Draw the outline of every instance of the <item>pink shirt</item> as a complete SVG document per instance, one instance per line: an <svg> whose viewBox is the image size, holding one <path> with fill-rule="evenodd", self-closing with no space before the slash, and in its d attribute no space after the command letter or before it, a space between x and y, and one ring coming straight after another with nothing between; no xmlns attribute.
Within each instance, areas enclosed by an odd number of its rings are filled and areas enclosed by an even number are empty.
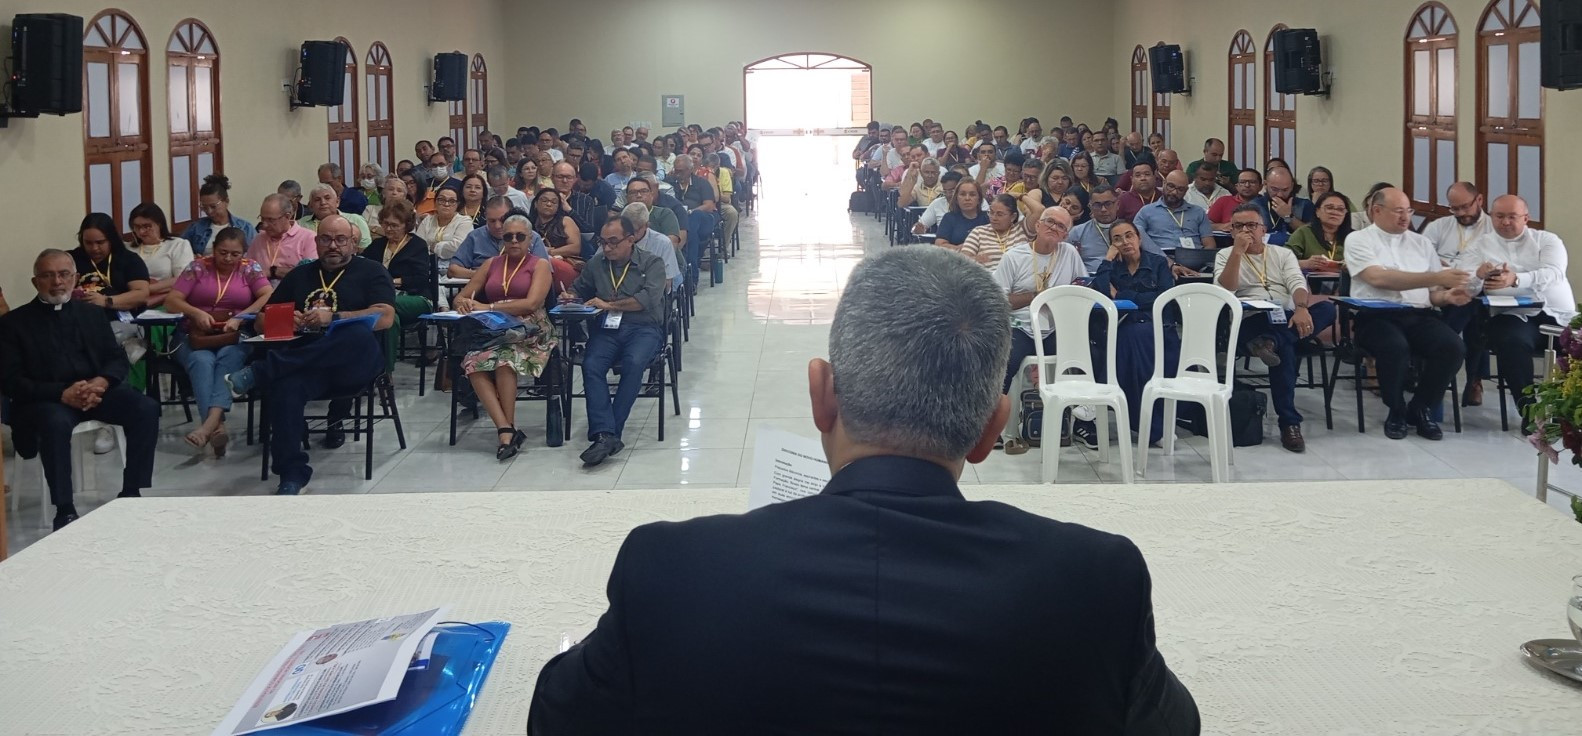
<svg viewBox="0 0 1582 736"><path fill-rule="evenodd" d="M269 284L262 266L254 261L244 258L228 278L222 280L218 276L211 256L194 260L177 278L172 287L172 291L180 293L193 307L207 311L226 309L237 311L245 310Z"/></svg>
<svg viewBox="0 0 1582 736"><path fill-rule="evenodd" d="M288 231L277 241L273 240L269 234L260 226L255 238L245 254L246 258L259 264L267 276L271 266L280 266L282 275L303 260L313 260L317 258L316 235L313 231L293 223Z"/></svg>

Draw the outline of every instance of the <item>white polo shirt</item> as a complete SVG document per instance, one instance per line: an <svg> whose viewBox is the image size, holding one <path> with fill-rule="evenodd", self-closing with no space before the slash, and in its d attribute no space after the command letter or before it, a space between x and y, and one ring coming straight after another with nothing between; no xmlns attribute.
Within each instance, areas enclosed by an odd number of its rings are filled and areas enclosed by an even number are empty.
<svg viewBox="0 0 1582 736"><path fill-rule="evenodd" d="M1351 234L1345 242L1345 264L1352 278L1350 292L1356 298L1386 300L1424 308L1431 307L1430 289L1422 288L1398 291L1377 288L1366 283L1359 276L1367 267L1376 266L1393 270L1421 273L1431 273L1441 271L1441 261L1433 243L1426 237L1408 230L1398 234L1389 234L1374 224Z"/></svg>

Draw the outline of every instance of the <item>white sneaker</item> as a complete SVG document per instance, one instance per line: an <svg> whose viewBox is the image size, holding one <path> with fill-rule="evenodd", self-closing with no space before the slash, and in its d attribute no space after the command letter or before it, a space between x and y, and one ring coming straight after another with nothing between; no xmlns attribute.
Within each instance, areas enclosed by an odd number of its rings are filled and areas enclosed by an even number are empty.
<svg viewBox="0 0 1582 736"><path fill-rule="evenodd" d="M114 433L108 428L102 428L97 431L95 438L93 450L96 455L106 454L115 449Z"/></svg>

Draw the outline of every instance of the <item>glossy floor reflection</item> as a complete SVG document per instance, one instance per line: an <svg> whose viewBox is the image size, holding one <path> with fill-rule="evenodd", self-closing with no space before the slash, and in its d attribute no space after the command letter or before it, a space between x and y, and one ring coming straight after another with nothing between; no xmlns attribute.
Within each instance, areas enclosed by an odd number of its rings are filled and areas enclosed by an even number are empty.
<svg viewBox="0 0 1582 736"><path fill-rule="evenodd" d="M456 447L447 446L448 394L416 396L417 373L408 365L397 370L398 393L410 449L398 451L393 432L381 424L372 480L363 480L361 444L352 441L338 451L312 450L315 475L308 493L363 493L433 491L528 491L742 487L750 482L754 439L759 427L771 426L813 435L806 386L807 360L827 355L828 326L847 276L864 255L888 248L881 222L845 212L850 185L850 140L772 139L765 142L762 199L753 217L742 219L742 252L728 264L723 285L702 287L681 376L681 416L667 416L665 442L658 442L654 400L639 401L629 422L626 450L596 469L583 470L577 460L586 426L581 405L574 407L574 441L560 448L545 448L543 428L527 426L528 447L509 463L493 460L494 431L487 421L465 423ZM1308 453L1298 456L1281 450L1270 415L1263 446L1236 449L1233 476L1239 481L1497 477L1531 494L1537 465L1532 450L1513 433L1501 432L1492 389L1484 407L1465 410L1465 431L1435 443L1413 437L1392 443L1376 425L1360 435L1347 401L1336 401L1336 430L1325 430L1319 391L1298 391L1298 407L1307 417ZM156 487L149 496L269 494L275 484L258 481L259 450L236 440L227 459L196 458L180 438L189 429L177 409L167 409L156 465ZM38 527L38 465L9 458L6 468L21 509L8 517L12 553L48 532ZM1211 474L1202 437L1180 440L1174 456L1150 453L1148 482L1206 482ZM963 483L1036 483L1041 459L1037 450L1015 458L999 453L965 471ZM1084 449L1066 449L1061 466L1061 482L1116 482L1118 470ZM109 455L96 459L92 478L76 504L87 513L112 496L119 473ZM1582 490L1582 473L1566 465L1555 470L1554 483ZM519 416L541 417L539 404L523 404ZM240 433L245 414L233 418L233 433ZM1383 421L1374 398L1369 417Z"/></svg>

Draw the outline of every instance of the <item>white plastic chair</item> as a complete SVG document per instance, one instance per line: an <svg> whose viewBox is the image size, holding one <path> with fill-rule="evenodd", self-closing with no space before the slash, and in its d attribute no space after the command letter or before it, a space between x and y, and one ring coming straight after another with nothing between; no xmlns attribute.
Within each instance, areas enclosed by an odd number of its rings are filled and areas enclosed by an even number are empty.
<svg viewBox="0 0 1582 736"><path fill-rule="evenodd" d="M1228 465L1233 464L1228 403L1234 386L1235 349L1225 351L1222 374L1216 370L1218 325L1222 311L1230 311L1229 345L1236 346L1242 315L1241 303L1233 293L1211 282L1178 285L1158 296L1153 309L1155 357L1153 375L1144 388L1140 415L1139 460L1141 472L1146 475L1148 442L1151 431L1152 409L1156 400L1165 400L1163 446L1166 456L1174 453L1176 401L1188 401L1203 405L1207 421L1211 453L1212 480L1217 483L1228 480ZM1178 304L1181 316L1181 345L1175 378L1165 378L1164 349L1164 311L1171 304Z"/></svg>
<svg viewBox="0 0 1582 736"><path fill-rule="evenodd" d="M120 426L108 424L95 420L89 420L78 424L73 430L71 438L72 466L72 476L74 495L85 487L85 471L92 465L85 460L92 455L93 435L101 429L109 429L114 434L123 469L126 463L126 443L124 432ZM24 463L18 455L18 474L23 464L36 468L36 487L41 490L39 521L40 528L48 528L50 524L49 510L52 503L42 461L37 459ZM20 490L14 485L10 498L12 515L18 511Z"/></svg>
<svg viewBox="0 0 1582 736"><path fill-rule="evenodd" d="M1048 326L1045 309L1053 318L1057 355L1046 356L1041 338L1034 340L1039 371L1039 393L1044 404L1042 482L1055 483L1058 475L1060 423L1067 407L1082 405L1106 406L1114 411L1121 440L1118 444L1122 483L1132 483L1134 476L1129 436L1130 428L1126 397L1117 384L1096 381L1089 344L1090 321L1098 305L1107 317L1105 365L1115 365L1117 310L1110 299L1097 291L1083 286L1065 285L1048 289L1037 295L1029 307L1033 333L1040 336ZM1110 449L1108 420L1102 416L1096 422L1102 460L1109 462Z"/></svg>

